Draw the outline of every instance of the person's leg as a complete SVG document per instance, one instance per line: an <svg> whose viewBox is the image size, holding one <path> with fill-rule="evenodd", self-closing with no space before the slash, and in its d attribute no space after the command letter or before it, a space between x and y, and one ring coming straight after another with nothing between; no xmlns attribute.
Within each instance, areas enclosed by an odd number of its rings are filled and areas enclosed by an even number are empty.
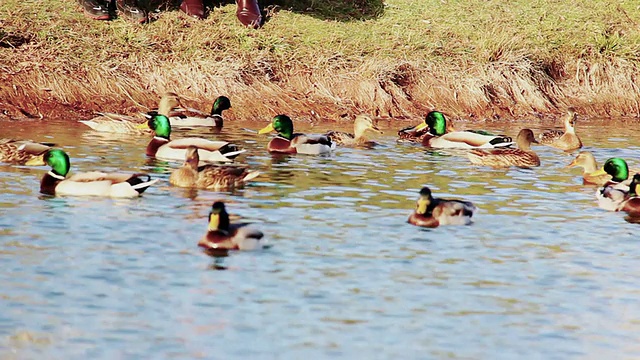
<svg viewBox="0 0 640 360"><path fill-rule="evenodd" d="M205 11L204 7L203 0L183 0L179 8L188 15L199 19L203 19L205 15Z"/></svg>
<svg viewBox="0 0 640 360"><path fill-rule="evenodd" d="M262 24L262 18L259 6L257 0L236 0L237 6L237 10L236 15L239 21L245 26L250 27L255 29L259 28Z"/></svg>
<svg viewBox="0 0 640 360"><path fill-rule="evenodd" d="M82 6L84 14L88 17L97 20L110 20L111 18L109 11L108 1L100 0L78 0L79 4Z"/></svg>

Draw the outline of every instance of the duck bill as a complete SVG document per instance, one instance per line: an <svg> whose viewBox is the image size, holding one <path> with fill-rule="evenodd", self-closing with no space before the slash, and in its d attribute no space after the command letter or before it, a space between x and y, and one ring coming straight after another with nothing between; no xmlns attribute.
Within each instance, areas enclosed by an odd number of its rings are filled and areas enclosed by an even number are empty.
<svg viewBox="0 0 640 360"><path fill-rule="evenodd" d="M258 134L265 134L270 132L274 130L273 124L269 124L269 125L263 128L258 131Z"/></svg>
<svg viewBox="0 0 640 360"><path fill-rule="evenodd" d="M418 125L414 127L415 132L416 131L420 131L428 127L428 124L425 122L423 122Z"/></svg>
<svg viewBox="0 0 640 360"><path fill-rule="evenodd" d="M27 166L42 166L46 165L45 161L44 160L44 154L39 155L28 160L25 164Z"/></svg>
<svg viewBox="0 0 640 360"><path fill-rule="evenodd" d="M382 134L384 133L381 130L375 126L371 126L370 129L371 130L377 133Z"/></svg>
<svg viewBox="0 0 640 360"><path fill-rule="evenodd" d="M596 176L607 175L607 172L603 169L605 168L601 168L590 174L591 177Z"/></svg>
<svg viewBox="0 0 640 360"><path fill-rule="evenodd" d="M147 129L148 127L148 123L146 122L139 124L136 126L136 129Z"/></svg>
<svg viewBox="0 0 640 360"><path fill-rule="evenodd" d="M220 215L218 214L211 213L209 219L208 231L214 231L218 230L220 222Z"/></svg>
<svg viewBox="0 0 640 360"><path fill-rule="evenodd" d="M576 162L574 159L571 163L564 167L567 168L571 168L577 166Z"/></svg>

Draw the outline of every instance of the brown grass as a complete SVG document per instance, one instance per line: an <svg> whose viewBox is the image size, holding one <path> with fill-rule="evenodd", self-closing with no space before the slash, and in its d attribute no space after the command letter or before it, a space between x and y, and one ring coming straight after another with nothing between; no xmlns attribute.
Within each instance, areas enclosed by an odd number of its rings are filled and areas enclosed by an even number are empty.
<svg viewBox="0 0 640 360"><path fill-rule="evenodd" d="M564 30L555 26L554 11L575 2L546 0L548 10L529 7L526 2L513 2L510 9L498 0L483 2L484 7L474 8L476 18L466 19L475 1L461 1L458 8L442 8L439 1L413 6L410 0L388 1L386 12L372 11L365 20L352 18L331 20L326 8L319 14L283 10L276 12L259 32L241 28L236 22L233 4L213 9L207 21L192 21L177 11L163 12L155 22L140 27L121 20L106 23L88 20L79 13L74 1L41 0L41 7L54 10L50 14L30 2L8 0L0 6L0 44L0 118L67 116L89 117L97 110L131 113L155 106L160 93L173 90L184 96L188 105L206 110L219 93L231 97L234 117L248 120L267 119L278 113L287 113L301 120L346 119L361 112L392 118L414 118L436 107L450 116L471 119L508 119L555 114L572 105L585 115L640 117L640 90L637 83L640 50L639 11L605 7L586 21L581 13L564 15L574 20ZM519 12L536 12L540 26L521 25ZM593 4L585 3L579 11L596 11ZM593 37L574 29L584 24Z"/></svg>

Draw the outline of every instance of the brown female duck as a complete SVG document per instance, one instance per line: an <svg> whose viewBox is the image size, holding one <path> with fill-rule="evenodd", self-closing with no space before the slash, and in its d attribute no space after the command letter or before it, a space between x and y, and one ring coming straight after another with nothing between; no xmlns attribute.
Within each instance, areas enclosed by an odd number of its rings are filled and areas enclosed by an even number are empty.
<svg viewBox="0 0 640 360"><path fill-rule="evenodd" d="M518 148L514 149L509 148L503 149L474 149L468 152L467 157L473 164L497 167L507 167L514 166L526 168L531 167L535 167L540 165L540 160L537 154L531 150L530 144L537 142L533 133L530 129L522 129L517 136L516 141Z"/></svg>

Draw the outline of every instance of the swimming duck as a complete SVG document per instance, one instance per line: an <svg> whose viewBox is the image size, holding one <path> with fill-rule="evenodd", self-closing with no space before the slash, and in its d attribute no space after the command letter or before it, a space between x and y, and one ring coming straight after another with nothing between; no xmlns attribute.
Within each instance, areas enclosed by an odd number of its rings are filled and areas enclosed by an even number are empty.
<svg viewBox="0 0 640 360"><path fill-rule="evenodd" d="M198 148L200 160L207 162L230 162L237 156L246 150L238 150L236 146L224 141L213 141L201 138L192 137L174 140L170 140L171 128L170 122L167 116L160 114L155 114L148 122L148 126L156 133L147 146L146 151L147 156L170 160L184 160L186 155L187 148L191 146Z"/></svg>
<svg viewBox="0 0 640 360"><path fill-rule="evenodd" d="M263 232L254 228L248 223L243 223L231 224L228 213L227 213L223 202L218 201L213 203L209 216L209 222L206 235L200 239L198 246L203 248L206 253L214 254L221 250L256 250L264 248L266 243L263 239Z"/></svg>
<svg viewBox="0 0 640 360"><path fill-rule="evenodd" d="M608 181L596 191L596 197L599 207L609 211L617 211L621 203L627 198L629 191L629 186L632 180L629 177L629 169L625 160L621 158L615 157L607 160L602 168L591 174L597 176L607 174L611 176L611 180Z"/></svg>
<svg viewBox="0 0 640 360"><path fill-rule="evenodd" d="M539 135L539 142L540 144L549 146L566 151L576 150L582 147L582 142L575 132L575 124L577 117L576 112L574 108L569 108L563 121L564 127L564 131L556 130L547 131Z"/></svg>
<svg viewBox="0 0 640 360"><path fill-rule="evenodd" d="M505 167L514 166L526 168L540 166L540 159L536 153L532 151L530 145L537 142L533 133L530 129L522 129L518 134L516 141L518 148L516 149L509 148L489 149L474 149L469 151L467 155L468 159L474 164L479 165L483 165L495 167Z"/></svg>
<svg viewBox="0 0 640 360"><path fill-rule="evenodd" d="M618 207L619 211L623 211L628 213L630 215L636 217L640 216L640 197L638 196L638 192L640 189L637 185L640 185L640 174L635 174L633 177L629 187L629 191L625 200Z"/></svg>
<svg viewBox="0 0 640 360"><path fill-rule="evenodd" d="M150 132L146 125L146 119L117 114L113 113L101 112L98 117L88 120L80 120L80 122L99 132L105 132L131 134L149 134ZM148 119L157 113L168 115L173 108L180 105L180 100L178 95L172 92L168 92L163 94L160 100L158 110L150 112L144 116Z"/></svg>
<svg viewBox="0 0 640 360"><path fill-rule="evenodd" d="M435 111L431 111L427 115L424 122L412 128L403 129L399 131L400 138L413 137L422 138L421 142L425 146L433 148L459 148L463 149L476 148L492 148L507 147L513 145L512 139L506 136L490 134L484 131L471 131L473 130L447 132L447 125L445 117L441 112ZM423 134L425 129L429 130Z"/></svg>
<svg viewBox="0 0 640 360"><path fill-rule="evenodd" d="M199 162L198 147L190 146L186 149L185 162L179 169L174 170L170 176L169 181L172 185L180 187L195 188L218 191L223 190L230 190L243 187L245 183L260 175L260 171L250 171L245 167L232 166L210 165L198 166Z"/></svg>
<svg viewBox="0 0 640 360"><path fill-rule="evenodd" d="M42 163L42 155L55 144L49 143L40 143L27 140L22 140L8 139L0 139L0 162L12 164L27 165L32 165Z"/></svg>
<svg viewBox="0 0 640 360"><path fill-rule="evenodd" d="M325 134L329 139L337 145L344 146L373 145L373 142L367 140L364 136L366 131L373 131L382 134L382 132L375 126L371 117L361 114L354 119L354 134L337 131L330 131Z"/></svg>
<svg viewBox="0 0 640 360"><path fill-rule="evenodd" d="M223 126L223 118L222 113L223 111L231 108L230 100L225 96L219 96L213 103L210 114L203 113L195 109L188 108L183 110L177 110L169 113L170 123L172 127L199 127L203 126L212 127L219 132Z"/></svg>
<svg viewBox="0 0 640 360"><path fill-rule="evenodd" d="M273 118L271 123L265 127L258 131L259 134L265 134L275 130L279 134L269 142L267 148L269 152L295 154L295 153L315 155L329 153L335 148L335 144L325 135L309 135L298 133L293 133L293 124L291 119L286 115L278 115Z"/></svg>
<svg viewBox="0 0 640 360"><path fill-rule="evenodd" d="M417 201L416 210L412 213L408 219L408 223L418 226L434 228L440 225L467 225L471 223L471 218L477 209L471 202L459 200L452 200L433 198L431 191L428 187L423 187L420 191L420 196Z"/></svg>
<svg viewBox="0 0 640 360"><path fill-rule="evenodd" d="M50 149L43 154L42 161L36 165L48 165L52 169L41 178L40 192L44 194L51 195L96 196L119 198L127 198L136 197L142 194L147 188L156 183L158 179L151 180L150 176L145 174L134 174L112 173L95 172L79 173L68 178L66 177L70 169L70 162L69 157L63 150L57 149Z"/></svg>
<svg viewBox="0 0 640 360"><path fill-rule="evenodd" d="M583 167L583 183L586 184L603 185L612 179L611 175L610 175L605 172L604 173L600 172L599 175L595 175L598 169L596 160L592 153L587 151L581 151L571 163L567 167ZM629 172L632 173L639 173L640 169L630 169Z"/></svg>

